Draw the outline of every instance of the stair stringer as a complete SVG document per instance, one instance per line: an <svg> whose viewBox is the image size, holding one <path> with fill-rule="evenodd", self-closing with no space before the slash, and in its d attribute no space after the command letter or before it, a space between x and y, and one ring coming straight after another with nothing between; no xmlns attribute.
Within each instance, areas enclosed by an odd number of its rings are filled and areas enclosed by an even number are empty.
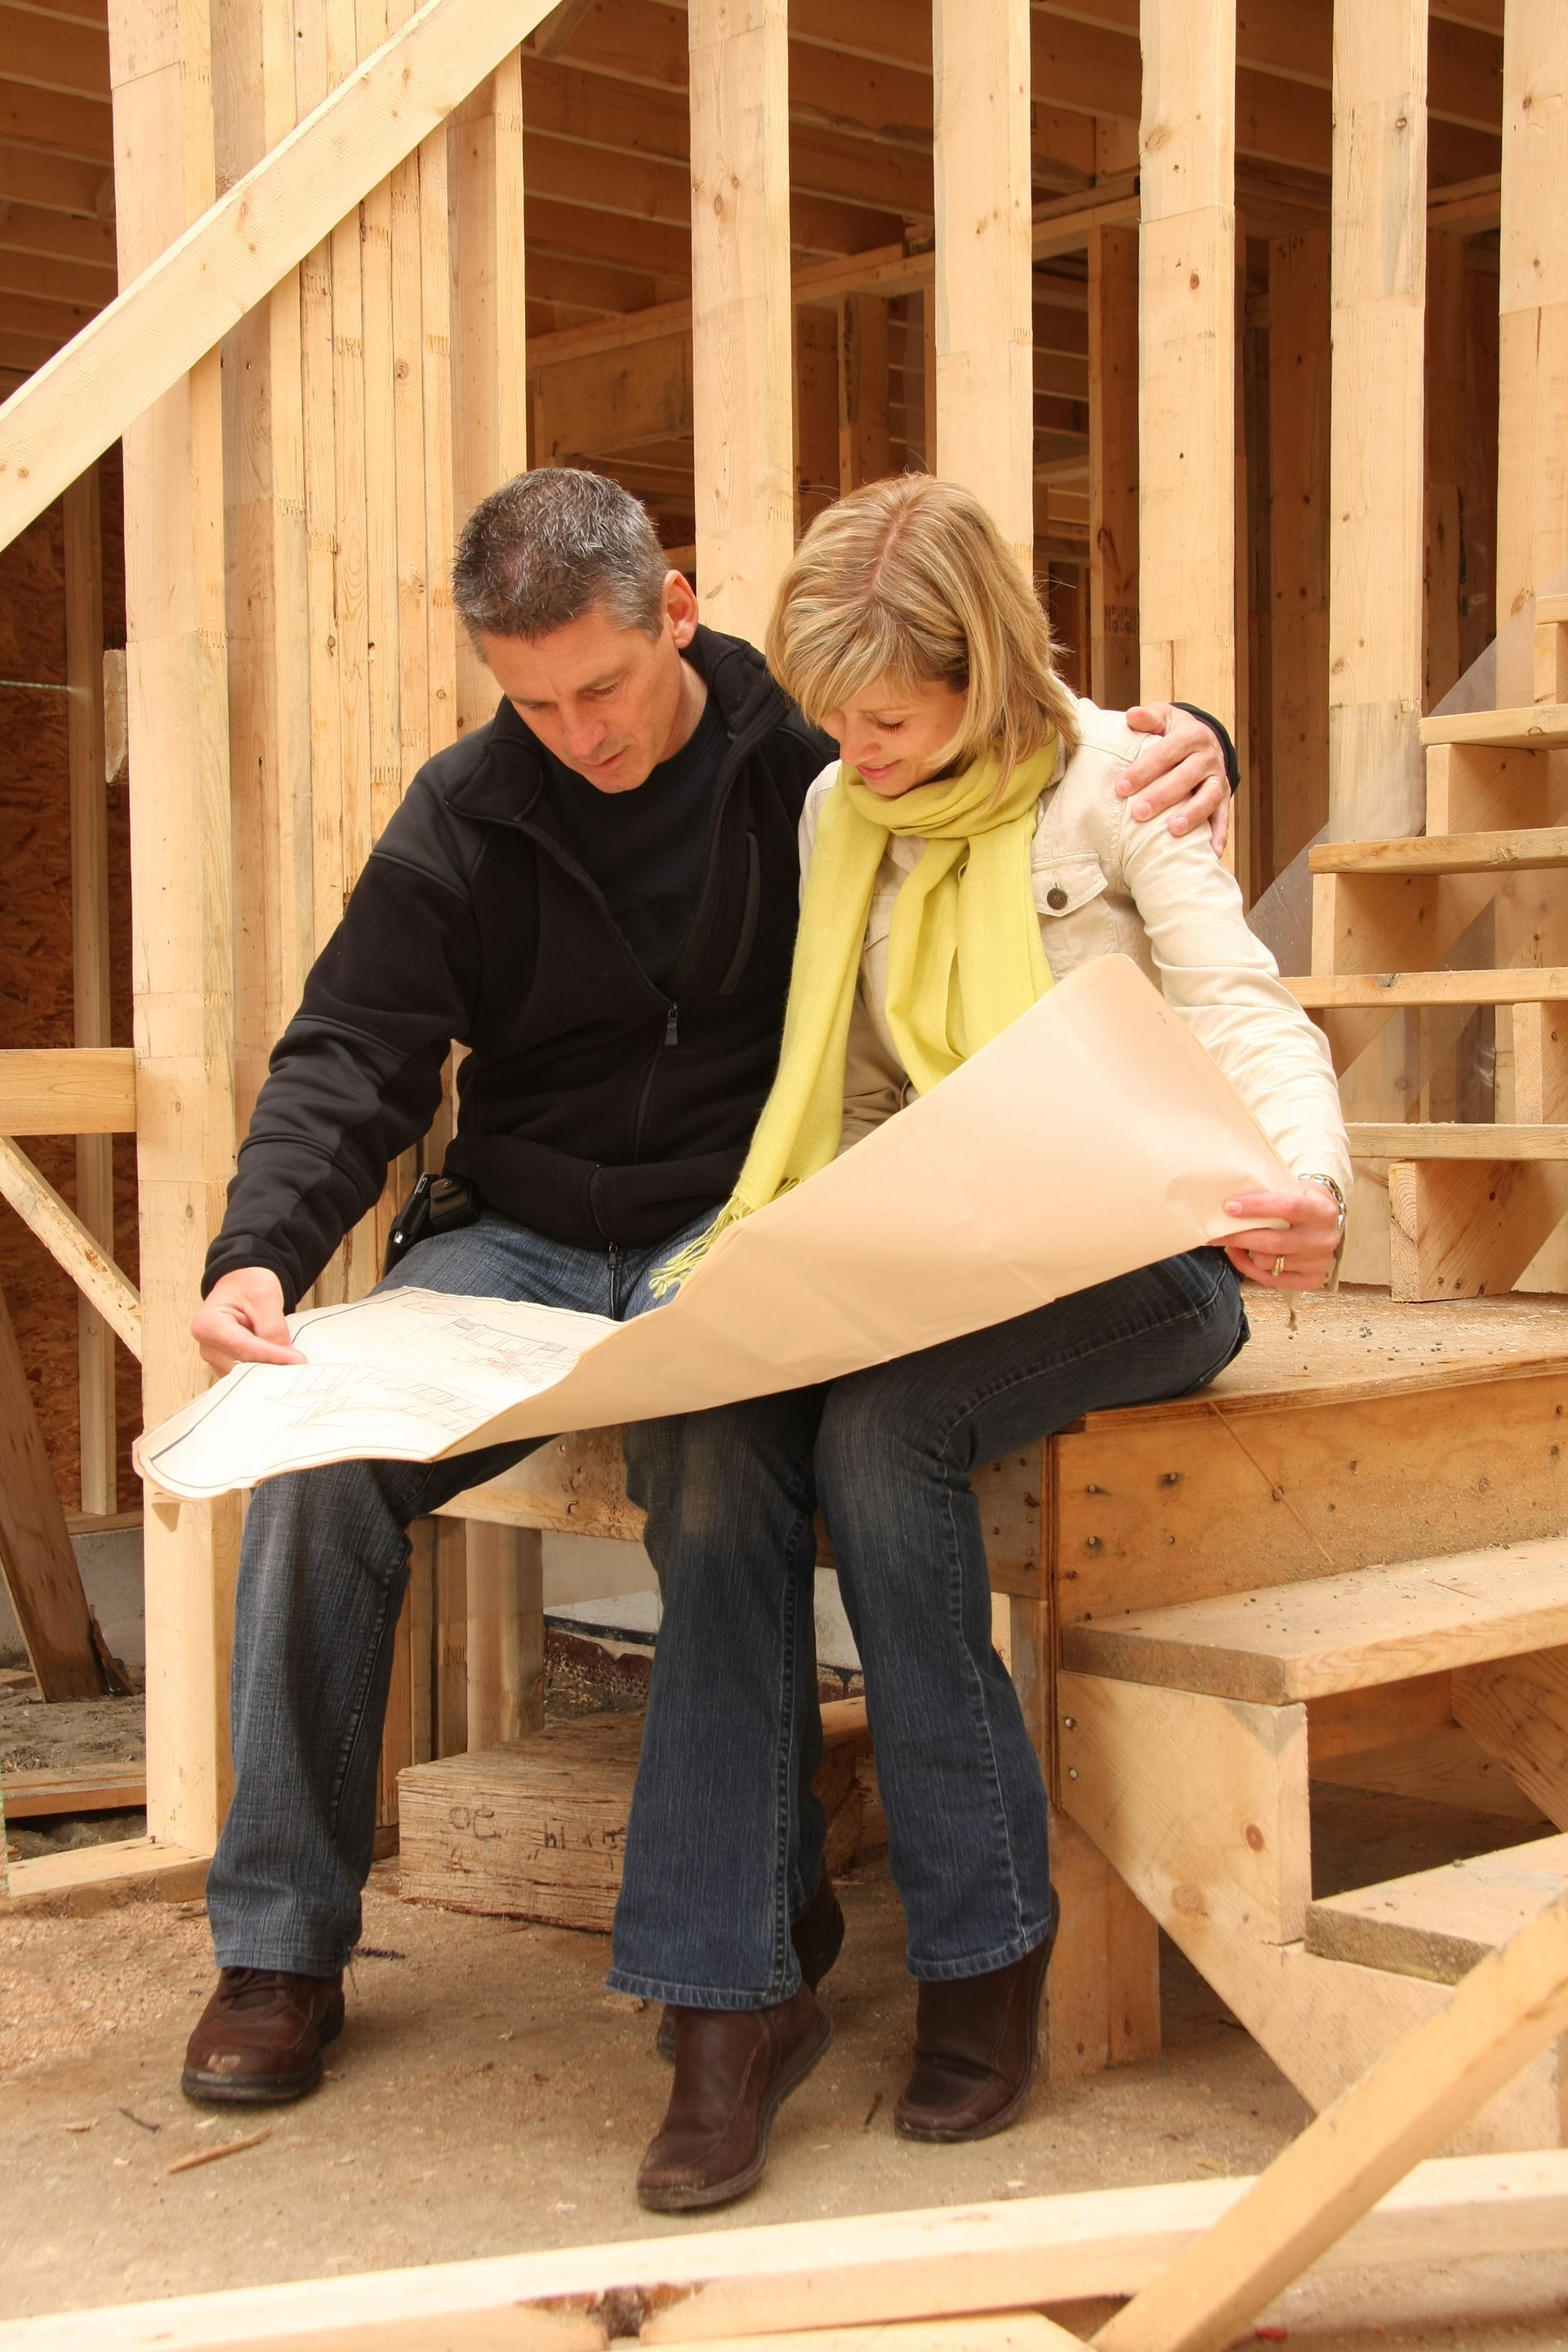
<svg viewBox="0 0 1568 2352"><path fill-rule="evenodd" d="M1316 2110L1332 2103L1408 2029L1447 2006L1449 1988L1310 1955L1301 1942L1310 1886L1306 1707L1265 1706L1065 1671L1057 1680L1063 1804L1210 1985ZM1562 2040L1539 2056L1456 2136L1444 2152L1467 2154L1564 2145L1568 2051Z"/></svg>

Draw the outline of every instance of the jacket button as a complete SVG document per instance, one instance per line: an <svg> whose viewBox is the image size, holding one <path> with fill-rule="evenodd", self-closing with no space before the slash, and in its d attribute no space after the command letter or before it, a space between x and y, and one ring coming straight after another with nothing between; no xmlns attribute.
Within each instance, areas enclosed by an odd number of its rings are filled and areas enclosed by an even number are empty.
<svg viewBox="0 0 1568 2352"><path fill-rule="evenodd" d="M1066 908L1068 902L1067 892L1058 886L1054 886L1047 891L1046 904L1053 909L1059 910Z"/></svg>

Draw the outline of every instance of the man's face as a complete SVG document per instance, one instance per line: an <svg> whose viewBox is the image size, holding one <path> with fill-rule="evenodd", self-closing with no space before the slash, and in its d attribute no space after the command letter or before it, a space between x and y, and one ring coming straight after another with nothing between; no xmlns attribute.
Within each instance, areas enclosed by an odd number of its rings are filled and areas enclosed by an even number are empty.
<svg viewBox="0 0 1568 2352"><path fill-rule="evenodd" d="M616 625L601 605L542 638L480 636L480 651L496 682L532 732L564 764L606 794L630 792L643 784L655 765L677 752L689 737L703 699L700 683L679 656L697 627L696 596L682 574L667 573L658 635Z"/></svg>

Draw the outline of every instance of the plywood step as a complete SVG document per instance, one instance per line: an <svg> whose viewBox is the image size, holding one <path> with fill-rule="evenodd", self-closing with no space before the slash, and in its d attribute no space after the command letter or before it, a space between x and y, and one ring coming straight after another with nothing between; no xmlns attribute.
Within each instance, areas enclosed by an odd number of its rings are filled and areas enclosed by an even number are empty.
<svg viewBox="0 0 1568 2352"><path fill-rule="evenodd" d="M1568 1160L1568 1125L1403 1122L1351 1122L1347 1129L1352 1157L1405 1161L1425 1160Z"/></svg>
<svg viewBox="0 0 1568 2352"><path fill-rule="evenodd" d="M1568 703L1542 702L1509 709L1435 716L1420 721L1420 740L1425 745L1458 744L1504 748L1552 749L1568 747Z"/></svg>
<svg viewBox="0 0 1568 2352"><path fill-rule="evenodd" d="M1307 1909L1304 1941L1308 1951L1321 1958L1447 1984L1454 1983L1568 1887L1568 1835L1560 1834L1313 1902Z"/></svg>
<svg viewBox="0 0 1568 2352"><path fill-rule="evenodd" d="M1283 983L1308 1010L1385 1010L1403 1005L1453 1005L1468 1006L1556 1003L1568 1000L1568 967L1521 967L1502 970L1397 971L1354 974L1314 974L1287 979Z"/></svg>
<svg viewBox="0 0 1568 2352"><path fill-rule="evenodd" d="M1555 1538L1226 1595L1062 1628L1062 1664L1074 1671L1265 1705L1284 1705L1568 1643L1568 1539Z"/></svg>
<svg viewBox="0 0 1568 2352"><path fill-rule="evenodd" d="M1568 866L1568 827L1556 826L1455 834L1434 834L1377 841L1328 844L1309 852L1312 873L1402 877L1437 874L1473 874L1497 870L1536 870Z"/></svg>

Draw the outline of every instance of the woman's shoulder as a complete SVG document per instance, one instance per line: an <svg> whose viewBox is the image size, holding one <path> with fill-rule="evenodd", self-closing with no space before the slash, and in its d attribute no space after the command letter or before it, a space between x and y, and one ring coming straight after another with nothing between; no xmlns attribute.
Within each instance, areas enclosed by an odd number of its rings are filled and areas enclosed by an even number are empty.
<svg viewBox="0 0 1568 2352"><path fill-rule="evenodd" d="M839 774L840 761L836 758L822 768L807 789L799 825L799 839L803 862L809 857L823 803Z"/></svg>
<svg viewBox="0 0 1568 2352"><path fill-rule="evenodd" d="M1127 803L1115 789L1139 751L1139 739L1129 726L1125 712L1105 710L1086 698L1077 698L1078 746L1058 772L1053 787L1042 797L1041 835L1061 835L1066 829L1104 856L1114 856Z"/></svg>
<svg viewBox="0 0 1568 2352"><path fill-rule="evenodd" d="M1079 746L1067 764L1061 781L1103 772L1118 778L1137 755L1141 740L1131 729L1125 711L1102 709L1088 698L1076 698L1079 731Z"/></svg>

